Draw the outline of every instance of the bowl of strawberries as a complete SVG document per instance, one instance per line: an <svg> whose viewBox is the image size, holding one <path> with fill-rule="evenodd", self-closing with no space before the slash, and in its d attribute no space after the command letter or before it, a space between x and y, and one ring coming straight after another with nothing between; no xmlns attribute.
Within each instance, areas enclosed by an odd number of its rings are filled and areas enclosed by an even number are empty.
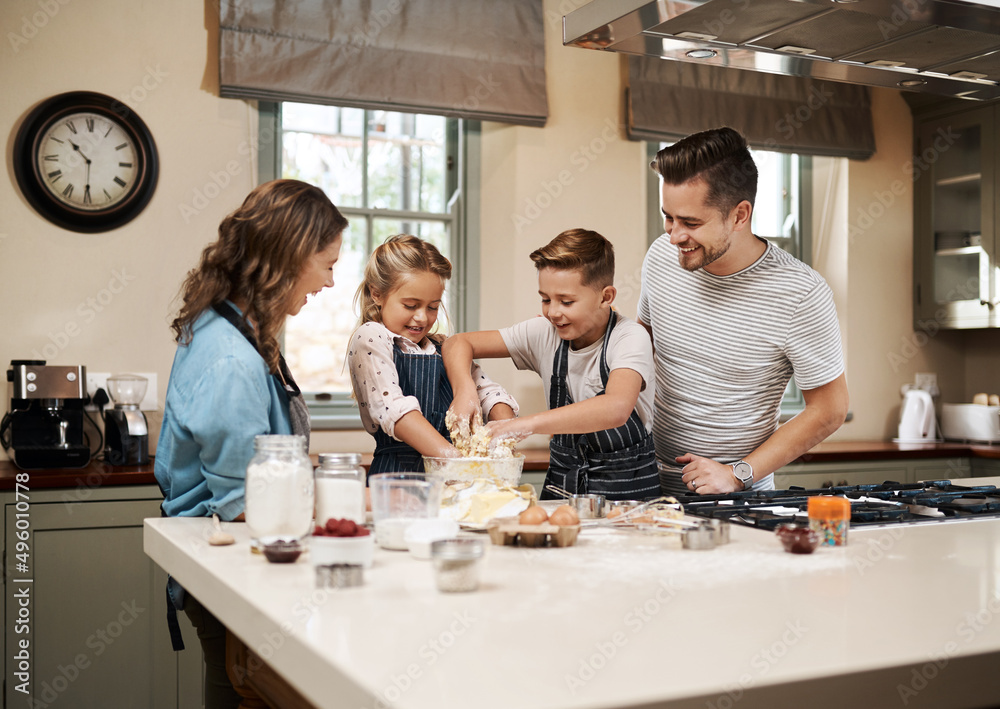
<svg viewBox="0 0 1000 709"><path fill-rule="evenodd" d="M371 568L373 561L375 544L374 537L368 529L348 519L329 519L322 525L316 525L310 538L310 558L313 566L326 566L338 564L359 565L365 568Z"/></svg>

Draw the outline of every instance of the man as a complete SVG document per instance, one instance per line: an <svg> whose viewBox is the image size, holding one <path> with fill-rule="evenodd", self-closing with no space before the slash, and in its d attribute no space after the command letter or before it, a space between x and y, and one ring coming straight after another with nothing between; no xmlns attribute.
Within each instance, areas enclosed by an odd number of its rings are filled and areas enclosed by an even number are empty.
<svg viewBox="0 0 1000 709"><path fill-rule="evenodd" d="M694 134L659 152L651 166L661 177L665 233L650 248L644 260L638 319L652 335L657 373L653 432L663 491L670 493L722 494L747 489L773 489L773 472L801 455L838 429L847 415L848 397L838 323L830 289L817 272L750 231L757 182L757 170L743 136L729 127ZM792 375L804 396L805 410L778 428L780 400Z"/></svg>

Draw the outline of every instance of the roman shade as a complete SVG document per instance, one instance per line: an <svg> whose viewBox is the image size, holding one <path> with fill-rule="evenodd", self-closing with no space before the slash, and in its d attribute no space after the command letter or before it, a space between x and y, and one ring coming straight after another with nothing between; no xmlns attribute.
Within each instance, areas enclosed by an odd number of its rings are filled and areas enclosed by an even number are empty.
<svg viewBox="0 0 1000 709"><path fill-rule="evenodd" d="M540 126L545 124L547 113L541 0L493 0L486 2L456 0L220 0L220 94L224 97L306 102L432 114Z"/></svg>
<svg viewBox="0 0 1000 709"><path fill-rule="evenodd" d="M628 59L627 126L629 137L636 140L674 141L688 134L722 126L729 126L741 131L753 148L792 153L866 159L874 155L875 147L869 92L867 87L800 77L781 75L631 55Z"/></svg>

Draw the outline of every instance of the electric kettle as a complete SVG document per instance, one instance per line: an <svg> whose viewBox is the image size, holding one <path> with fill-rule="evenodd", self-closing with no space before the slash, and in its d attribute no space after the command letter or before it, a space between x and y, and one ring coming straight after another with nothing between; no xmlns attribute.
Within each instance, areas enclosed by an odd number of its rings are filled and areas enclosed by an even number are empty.
<svg viewBox="0 0 1000 709"><path fill-rule="evenodd" d="M919 389L908 389L903 395L898 432L897 442L909 443L918 442L932 442L936 440L936 424L934 404L929 392Z"/></svg>

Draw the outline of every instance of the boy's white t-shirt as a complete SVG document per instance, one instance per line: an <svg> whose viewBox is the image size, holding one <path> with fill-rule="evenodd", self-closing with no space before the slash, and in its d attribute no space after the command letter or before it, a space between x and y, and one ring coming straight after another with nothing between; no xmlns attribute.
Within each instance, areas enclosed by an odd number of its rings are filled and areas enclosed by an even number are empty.
<svg viewBox="0 0 1000 709"><path fill-rule="evenodd" d="M648 433L652 426L655 379L652 346L648 333L642 326L618 313L618 321L609 340L606 356L609 371L622 368L635 370L642 377L643 385L636 408ZM536 317L499 331L517 369L534 371L540 375L548 403L555 354L562 341L553 325L545 317ZM604 389L600 371L600 353L604 341L603 337L589 346L579 350L569 349L567 382L573 401L578 402L594 397Z"/></svg>

